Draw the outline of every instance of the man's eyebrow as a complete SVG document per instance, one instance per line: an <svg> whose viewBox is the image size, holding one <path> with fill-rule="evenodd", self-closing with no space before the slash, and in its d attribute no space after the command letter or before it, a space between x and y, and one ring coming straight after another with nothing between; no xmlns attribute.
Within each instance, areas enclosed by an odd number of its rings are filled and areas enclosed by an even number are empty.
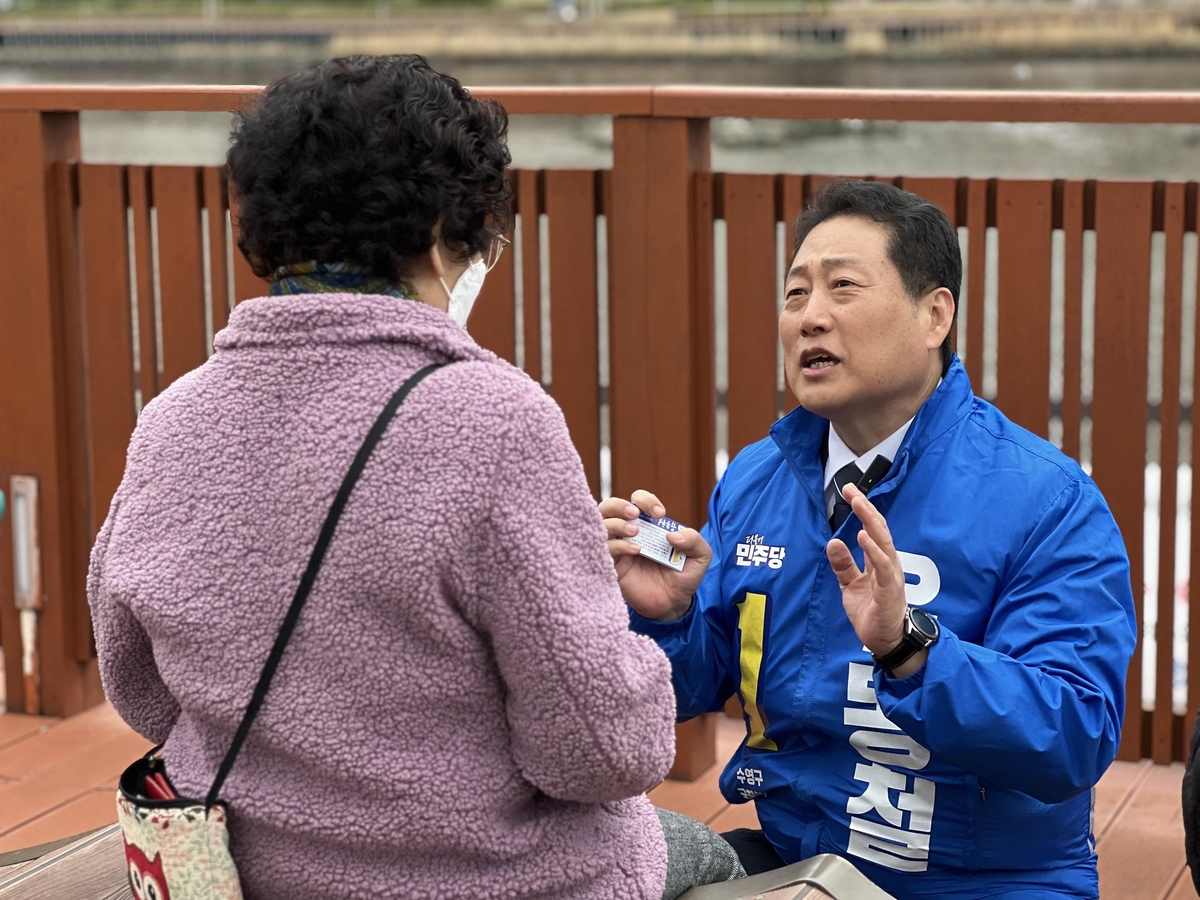
<svg viewBox="0 0 1200 900"><path fill-rule="evenodd" d="M846 256L825 259L820 262L821 268L828 270L834 268L847 265L861 265L863 261L859 258ZM789 278L795 275L802 275L807 273L809 267L805 264L800 264L791 268L788 273L787 277Z"/></svg>

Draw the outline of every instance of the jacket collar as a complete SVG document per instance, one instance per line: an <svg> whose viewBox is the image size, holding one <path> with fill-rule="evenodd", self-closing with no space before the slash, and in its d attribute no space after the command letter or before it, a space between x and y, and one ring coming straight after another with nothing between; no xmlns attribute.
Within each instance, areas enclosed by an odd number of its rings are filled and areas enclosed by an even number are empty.
<svg viewBox="0 0 1200 900"><path fill-rule="evenodd" d="M954 354L950 367L941 384L920 408L902 443L889 475L880 483L879 489L906 471L909 457L915 458L931 443L970 413L974 399L968 376L959 358ZM797 408L771 427L770 435L814 500L824 507L823 488L823 451L830 421L801 408Z"/></svg>
<svg viewBox="0 0 1200 900"><path fill-rule="evenodd" d="M231 314L228 325L215 338L214 347L219 352L255 347L294 347L383 343L411 344L435 351L451 360L497 361L498 357L481 347L444 312L421 302L388 296L352 293L317 293L258 298L240 303Z"/></svg>

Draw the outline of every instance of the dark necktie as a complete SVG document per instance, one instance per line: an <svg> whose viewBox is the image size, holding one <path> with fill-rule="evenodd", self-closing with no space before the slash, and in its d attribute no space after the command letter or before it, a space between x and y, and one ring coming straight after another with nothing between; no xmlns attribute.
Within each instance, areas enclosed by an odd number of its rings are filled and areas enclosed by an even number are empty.
<svg viewBox="0 0 1200 900"><path fill-rule="evenodd" d="M852 512L851 504L843 497L842 490L848 484L857 484L864 474L855 463L851 462L846 465L836 472L833 480L835 492L834 506L830 519L831 531L836 532Z"/></svg>
<svg viewBox="0 0 1200 900"><path fill-rule="evenodd" d="M879 454L864 474L855 463L849 463L835 473L833 481L835 488L834 507L829 519L832 531L836 532L852 512L851 504L843 497L842 491L847 484L855 484L866 493L886 475L890 468L891 461Z"/></svg>

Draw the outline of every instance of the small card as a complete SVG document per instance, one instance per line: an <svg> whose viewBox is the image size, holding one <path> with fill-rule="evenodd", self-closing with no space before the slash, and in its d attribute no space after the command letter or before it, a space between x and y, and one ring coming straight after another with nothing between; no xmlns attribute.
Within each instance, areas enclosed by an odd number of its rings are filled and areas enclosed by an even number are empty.
<svg viewBox="0 0 1200 900"><path fill-rule="evenodd" d="M641 512L637 521L640 533L626 539L641 547L641 555L677 571L683 571L686 556L667 542L666 537L668 533L681 531L682 526L678 522L666 517L656 519Z"/></svg>

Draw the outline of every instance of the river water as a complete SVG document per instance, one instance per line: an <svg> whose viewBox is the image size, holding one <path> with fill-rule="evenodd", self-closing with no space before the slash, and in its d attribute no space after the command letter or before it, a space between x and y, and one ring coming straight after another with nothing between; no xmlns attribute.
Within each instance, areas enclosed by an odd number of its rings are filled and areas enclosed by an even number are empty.
<svg viewBox="0 0 1200 900"><path fill-rule="evenodd" d="M823 121L808 122L720 119L713 126L713 168L718 171L1039 178L1113 178L1191 180L1200 175L1200 126ZM623 61L492 63L467 60L433 60L469 85L519 85L709 83L746 85L1053 90L1200 90L1200 59L1190 57L904 60L803 60L732 61L707 64ZM227 147L230 119L224 114L87 113L81 122L84 159L95 162L219 164ZM313 61L299 56L295 60L235 65L24 67L0 67L0 83L263 83ZM605 168L611 165L611 122L607 117L513 116L510 144L517 167Z"/></svg>

